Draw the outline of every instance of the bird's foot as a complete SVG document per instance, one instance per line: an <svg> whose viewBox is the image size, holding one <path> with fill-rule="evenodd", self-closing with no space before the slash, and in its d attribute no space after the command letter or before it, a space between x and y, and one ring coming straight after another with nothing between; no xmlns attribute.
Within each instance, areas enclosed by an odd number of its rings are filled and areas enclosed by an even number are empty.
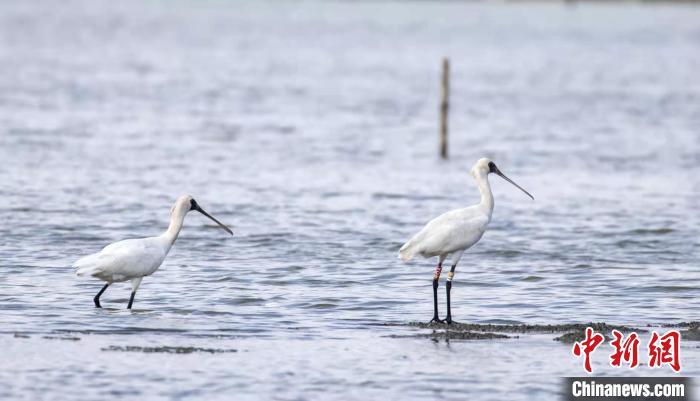
<svg viewBox="0 0 700 401"><path fill-rule="evenodd" d="M441 324L445 323L445 320L442 320L440 319L436 316L434 316L429 323L430 324Z"/></svg>
<svg viewBox="0 0 700 401"><path fill-rule="evenodd" d="M99 300L95 299L94 302L96 308L101 308L101 304L100 304Z"/></svg>
<svg viewBox="0 0 700 401"><path fill-rule="evenodd" d="M451 317L449 316L448 315L444 321L443 321L444 323L449 325L454 323L458 323L454 321L453 321Z"/></svg>

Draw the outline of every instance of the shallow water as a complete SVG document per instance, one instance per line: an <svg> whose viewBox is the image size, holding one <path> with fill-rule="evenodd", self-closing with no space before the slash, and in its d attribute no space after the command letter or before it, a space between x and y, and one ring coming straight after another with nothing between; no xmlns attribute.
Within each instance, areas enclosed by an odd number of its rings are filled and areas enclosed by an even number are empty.
<svg viewBox="0 0 700 401"><path fill-rule="evenodd" d="M495 5L425 2L350 3L182 2L173 3L31 2L0 3L0 296L3 313L0 329L0 396L9 398L94 399L122 395L151 399L389 399L453 398L530 400L556 398L559 377L584 374L567 345L552 341L552 335L526 334L517 339L439 343L422 338L402 338L422 331L401 324L430 319L432 261L417 260L406 266L395 257L399 246L434 215L478 201L478 193L467 169L481 156L493 157L503 171L536 196L533 202L497 177L492 179L496 204L491 227L480 243L464 256L455 276L452 311L458 322L546 324L595 321L644 326L700 319L700 218L697 212L700 182L700 8L689 6L513 4ZM171 203L182 192L192 193L204 208L235 229L233 239L198 215L189 215L180 237L161 269L142 283L132 312L126 311L129 284L112 285L102 298L103 310L91 307L100 282L75 279L70 264L78 258L118 239L156 235L166 228ZM440 57L452 57L450 161L437 159L437 106ZM238 352L180 354L118 351L119 347L191 347ZM697 343L684 343L684 375L699 375ZM649 369L611 370L598 355L596 370L610 374L650 375Z"/></svg>

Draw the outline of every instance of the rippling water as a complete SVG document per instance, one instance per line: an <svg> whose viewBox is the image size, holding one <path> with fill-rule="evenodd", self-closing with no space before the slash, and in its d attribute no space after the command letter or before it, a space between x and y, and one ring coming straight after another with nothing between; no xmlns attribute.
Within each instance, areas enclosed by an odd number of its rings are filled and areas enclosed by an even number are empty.
<svg viewBox="0 0 700 401"><path fill-rule="evenodd" d="M536 197L534 203L497 177L492 179L496 202L492 225L482 241L465 255L455 275L452 310L456 320L481 323L557 323L599 321L644 326L700 319L700 179L700 8L689 6L513 4L495 5L428 2L346 3L108 2L45 2L0 3L0 304L0 397L33 399L94 399L122 395L153 399L388 399L463 398L528 400L556 398L558 377L583 373L567 346L551 341L551 336L523 335L520 339L447 343L387 336L419 332L401 323L430 320L432 261L417 260L406 266L396 258L397 248L426 222L441 212L478 202L478 192L467 170L478 157L487 156ZM166 229L169 209L176 196L186 192L237 233L232 239L198 214L189 215L180 237L160 271L143 281L132 312L126 310L129 284L112 285L102 298L103 310L91 306L100 282L75 279L70 263L118 239L156 235ZM436 132L439 65L444 54L452 60L451 157L446 163L437 158ZM129 347L198 347L232 352L177 354L122 351ZM700 375L694 343L684 346L685 375Z"/></svg>

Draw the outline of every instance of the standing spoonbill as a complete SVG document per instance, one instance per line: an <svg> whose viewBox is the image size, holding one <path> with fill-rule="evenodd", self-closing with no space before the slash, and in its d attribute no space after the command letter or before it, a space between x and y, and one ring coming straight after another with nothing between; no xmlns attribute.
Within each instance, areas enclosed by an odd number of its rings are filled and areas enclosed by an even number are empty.
<svg viewBox="0 0 700 401"><path fill-rule="evenodd" d="M434 315L430 323L452 323L450 300L450 295L453 277L456 266L464 252L478 242L486 230L491 219L494 205L494 200L488 179L488 173L495 173L522 191L534 200L534 197L502 173L494 163L486 158L480 158L470 171L477 183L481 196L480 204L447 212L430 221L427 225L399 249L399 257L405 262L409 261L417 254L427 258L437 256L439 260L433 278ZM452 253L452 265L446 282L447 314L445 321L439 319L438 315L437 292L443 261Z"/></svg>
<svg viewBox="0 0 700 401"><path fill-rule="evenodd" d="M83 257L73 264L77 276L91 276L107 282L94 298L94 303L97 308L101 307L99 298L111 283L131 280L132 290L127 309L132 309L135 294L144 276L148 276L155 272L161 265L178 236L183 224L186 215L189 211L196 210L215 222L228 233L234 235L229 228L202 209L191 195L183 195L177 199L171 210L170 224L167 230L159 236L139 239L129 239L113 243L103 248L100 252Z"/></svg>

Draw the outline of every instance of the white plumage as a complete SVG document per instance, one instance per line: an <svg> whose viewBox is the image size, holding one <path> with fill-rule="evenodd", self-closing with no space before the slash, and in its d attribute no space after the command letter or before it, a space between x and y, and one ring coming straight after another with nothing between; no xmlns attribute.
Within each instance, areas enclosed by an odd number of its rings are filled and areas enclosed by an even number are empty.
<svg viewBox="0 0 700 401"><path fill-rule="evenodd" d="M409 261L417 254L424 257L431 257L450 254L467 249L480 240L489 223L491 216L489 212L484 210L478 206L473 206L466 208L453 210L445 213L432 220L400 248L400 258L405 262Z"/></svg>
<svg viewBox="0 0 700 401"><path fill-rule="evenodd" d="M434 307L434 316L431 322L443 322L438 318L437 297L438 282L442 269L442 263L448 256L452 254L452 264L447 283L447 317L444 322L452 323L450 304L451 283L456 266L465 250L469 249L480 240L490 223L494 205L494 201L488 178L488 173L495 173L520 189L532 198L530 194L504 175L493 162L483 157L472 167L471 172L477 183L481 194L481 200L479 204L468 207L447 212L430 221L416 234L399 249L399 257L406 263L417 255L428 258L438 256L439 260L433 279Z"/></svg>
<svg viewBox="0 0 700 401"><path fill-rule="evenodd" d="M76 276L91 276L110 283L121 282L150 275L157 270L169 252L170 246L167 239L162 237L151 237L142 239L129 239L110 244L97 253L89 255L78 260L73 266L76 270Z"/></svg>
<svg viewBox="0 0 700 401"><path fill-rule="evenodd" d="M110 244L97 253L86 256L72 264L77 276L90 276L101 280L107 283L95 297L94 302L96 307L101 307L99 298L109 285L115 282L122 282L131 280L132 290L128 308L131 309L135 293L139 286L143 277L153 274L161 265L178 236L187 213L192 210L198 211L211 219L232 235L231 230L213 217L204 211L190 195L183 195L177 199L171 211L171 220L168 229L159 236L140 239L129 239Z"/></svg>

